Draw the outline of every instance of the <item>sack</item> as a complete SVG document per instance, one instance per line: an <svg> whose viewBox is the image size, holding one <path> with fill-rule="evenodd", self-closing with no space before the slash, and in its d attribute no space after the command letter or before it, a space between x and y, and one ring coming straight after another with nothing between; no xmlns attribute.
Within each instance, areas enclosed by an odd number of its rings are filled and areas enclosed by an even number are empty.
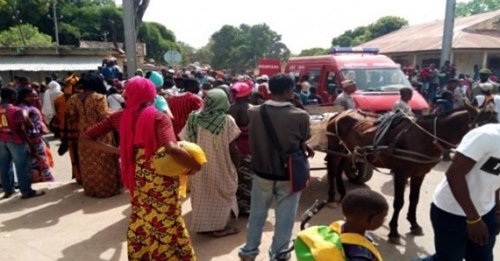
<svg viewBox="0 0 500 261"><path fill-rule="evenodd" d="M164 147L161 147L153 156L151 160L151 165L155 170L157 174L168 176L179 176L179 198L185 198L187 195L187 184L188 180L186 174L188 170L187 168L174 160L170 155L166 153ZM199 145L190 142L184 141L180 141L178 144L184 149L201 165L207 164L207 160L204 152ZM143 149L141 149L141 153L143 153Z"/></svg>
<svg viewBox="0 0 500 261"><path fill-rule="evenodd" d="M340 233L343 222L336 222L328 226L313 226L299 232L297 238L294 242L295 253L298 261L319 261L342 260L348 260L344 251L343 244L356 245L368 249L378 261L382 261L382 258L379 252L373 244L365 237L361 235L353 233Z"/></svg>
<svg viewBox="0 0 500 261"><path fill-rule="evenodd" d="M173 159L171 155L166 153L164 147L160 147L152 157L152 161L151 164L154 168L158 174L168 176L179 176L185 174L188 170L187 168L179 163ZM201 165L205 164L207 162L205 154L201 148L197 144L185 141L180 141L178 144L184 149Z"/></svg>
<svg viewBox="0 0 500 261"><path fill-rule="evenodd" d="M299 150L295 152L287 155L287 156L284 160L284 167L287 174L290 180L292 192L300 192L308 186L310 179L310 167L309 162L303 150Z"/></svg>

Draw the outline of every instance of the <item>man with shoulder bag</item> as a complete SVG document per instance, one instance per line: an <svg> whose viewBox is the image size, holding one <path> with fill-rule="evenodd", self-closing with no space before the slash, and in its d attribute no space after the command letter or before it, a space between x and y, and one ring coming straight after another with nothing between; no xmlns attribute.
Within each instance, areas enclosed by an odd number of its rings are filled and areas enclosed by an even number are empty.
<svg viewBox="0 0 500 261"><path fill-rule="evenodd" d="M314 152L304 141L310 139L309 116L306 112L295 107L288 101L293 93L294 80L285 74L278 74L269 80L269 88L271 92L271 100L266 101L263 105L253 107L248 110L249 122L249 137L252 154L252 168L256 175L254 175L251 196L251 206L246 243L239 251L239 256L243 261L254 260L259 253L259 247L263 230L271 203L275 199L275 229L272 244L269 251L270 259L279 260L286 260L290 258L289 254L280 256L281 251L287 249L291 236L301 192L309 183L309 165L307 157L314 157Z"/></svg>

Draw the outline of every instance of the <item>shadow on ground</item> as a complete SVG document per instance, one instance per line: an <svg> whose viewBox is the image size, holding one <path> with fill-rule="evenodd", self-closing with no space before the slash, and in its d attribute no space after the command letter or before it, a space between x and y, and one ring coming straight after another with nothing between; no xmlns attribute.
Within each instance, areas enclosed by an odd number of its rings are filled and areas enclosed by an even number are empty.
<svg viewBox="0 0 500 261"><path fill-rule="evenodd" d="M126 252L126 244L122 243L126 241L127 226L128 226L129 207L123 213L124 217L117 222L91 236L91 237L66 248L62 252L63 257L57 260L62 261L89 260L98 260L117 261L121 260L122 252Z"/></svg>
<svg viewBox="0 0 500 261"><path fill-rule="evenodd" d="M84 214L92 214L113 209L129 203L126 197L120 196L116 196L109 198L93 198L84 196L83 190L80 185L74 183L70 183L51 189L45 189L46 195L39 197L26 200L21 200L19 195L1 203L2 213L28 212L25 214L11 219L3 220L1 224L0 231L5 232L11 232L20 229L37 229L57 225L62 217L73 213L77 211L83 211ZM33 212L28 210L33 208Z"/></svg>

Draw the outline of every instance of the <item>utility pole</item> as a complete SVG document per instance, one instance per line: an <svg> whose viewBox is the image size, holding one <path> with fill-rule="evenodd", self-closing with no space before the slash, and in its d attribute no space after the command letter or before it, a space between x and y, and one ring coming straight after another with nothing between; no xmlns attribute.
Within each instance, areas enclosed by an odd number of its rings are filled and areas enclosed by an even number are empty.
<svg viewBox="0 0 500 261"><path fill-rule="evenodd" d="M11 9L12 10L14 14L13 17L17 24L18 29L23 43L23 46L26 47L26 42L22 29L21 30L22 19L20 19L20 14L19 10L15 10L12 6Z"/></svg>
<svg viewBox="0 0 500 261"><path fill-rule="evenodd" d="M52 6L52 16L54 24L55 36L56 44L56 48L58 49L60 45L59 41L58 28L58 19L56 9L56 1L54 0Z"/></svg>
<svg viewBox="0 0 500 261"><path fill-rule="evenodd" d="M454 26L455 12L456 0L446 0L446 7L444 25L442 43L441 53L440 60L441 67L445 61L449 61L450 59L452 48L453 34Z"/></svg>
<svg viewBox="0 0 500 261"><path fill-rule="evenodd" d="M122 5L123 3L123 19L124 29L125 43L125 47L127 62L127 75L129 78L133 76L136 70L137 65L136 62L136 44L135 21L135 12L134 7L133 0L123 0Z"/></svg>

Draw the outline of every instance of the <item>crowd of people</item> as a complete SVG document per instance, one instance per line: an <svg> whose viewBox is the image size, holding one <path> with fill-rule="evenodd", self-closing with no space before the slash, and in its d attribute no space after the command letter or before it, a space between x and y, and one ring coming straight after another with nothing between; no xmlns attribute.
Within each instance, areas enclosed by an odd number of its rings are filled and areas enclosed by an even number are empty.
<svg viewBox="0 0 500 261"><path fill-rule="evenodd" d="M54 74L42 85L20 76L0 90L0 171L5 200L15 194L14 173L23 199L44 195L47 191L37 191L30 188L33 182L53 181L51 149L43 136L51 131L61 142L57 154L70 153L72 176L82 186L86 196L103 198L129 191L131 207L127 236L129 260L197 260L188 233L196 233L216 238L228 236L241 232L234 224L240 215L249 215L245 244L238 250L241 261L254 260L258 254L263 230L273 201L275 212L275 230L269 252L271 260L288 260L291 254L283 252L290 241L301 192L293 189L293 182L285 171L278 171L283 166L283 152L302 151L304 163L315 152L306 142L311 136L309 116L303 105L319 105L323 103L315 88L309 85L307 76L296 80L283 73L272 77L245 75L227 77L224 72L192 69L151 71L137 70L134 76L125 81L120 70L113 61L105 61L99 70L78 75L69 72L62 82ZM443 183L437 190L432 211L432 219L436 237L436 260L448 260L449 247L441 245L446 239L443 222L453 220L462 231L457 233L456 246L468 246L470 260L491 260L500 208L498 192L500 185L497 162L490 162L496 151L492 144L479 148L473 147L482 141L479 130L463 141ZM492 106L492 110L500 112L496 94L499 86L492 81L489 69L478 70L478 81L468 83L467 77L456 79L453 64L443 69L447 73L444 85L432 76L438 72L432 64L408 75L423 83L422 90L432 103L435 113L458 109L465 100L479 107ZM387 202L379 193L359 188L348 194L342 203L346 222L336 224L336 231L362 235L381 226L388 210ZM161 150L187 168L192 209L187 228L181 210L180 176L161 175L152 162ZM342 81L342 92L334 103L347 109L356 109L352 95L356 90L355 80ZM380 253L347 243L345 253L349 260L378 260ZM477 172L488 189L463 194L466 174ZM205 153L208 162L202 166L178 141L195 142ZM414 117L409 102L412 97L412 89L401 89L401 99L393 108ZM494 138L499 139L500 127L487 125L484 131ZM455 180L450 173L462 166L464 180ZM482 209L475 209L478 196L494 199L481 202ZM280 134L274 141L269 129ZM265 117L273 119L271 125ZM490 166L486 171L482 164Z"/></svg>

